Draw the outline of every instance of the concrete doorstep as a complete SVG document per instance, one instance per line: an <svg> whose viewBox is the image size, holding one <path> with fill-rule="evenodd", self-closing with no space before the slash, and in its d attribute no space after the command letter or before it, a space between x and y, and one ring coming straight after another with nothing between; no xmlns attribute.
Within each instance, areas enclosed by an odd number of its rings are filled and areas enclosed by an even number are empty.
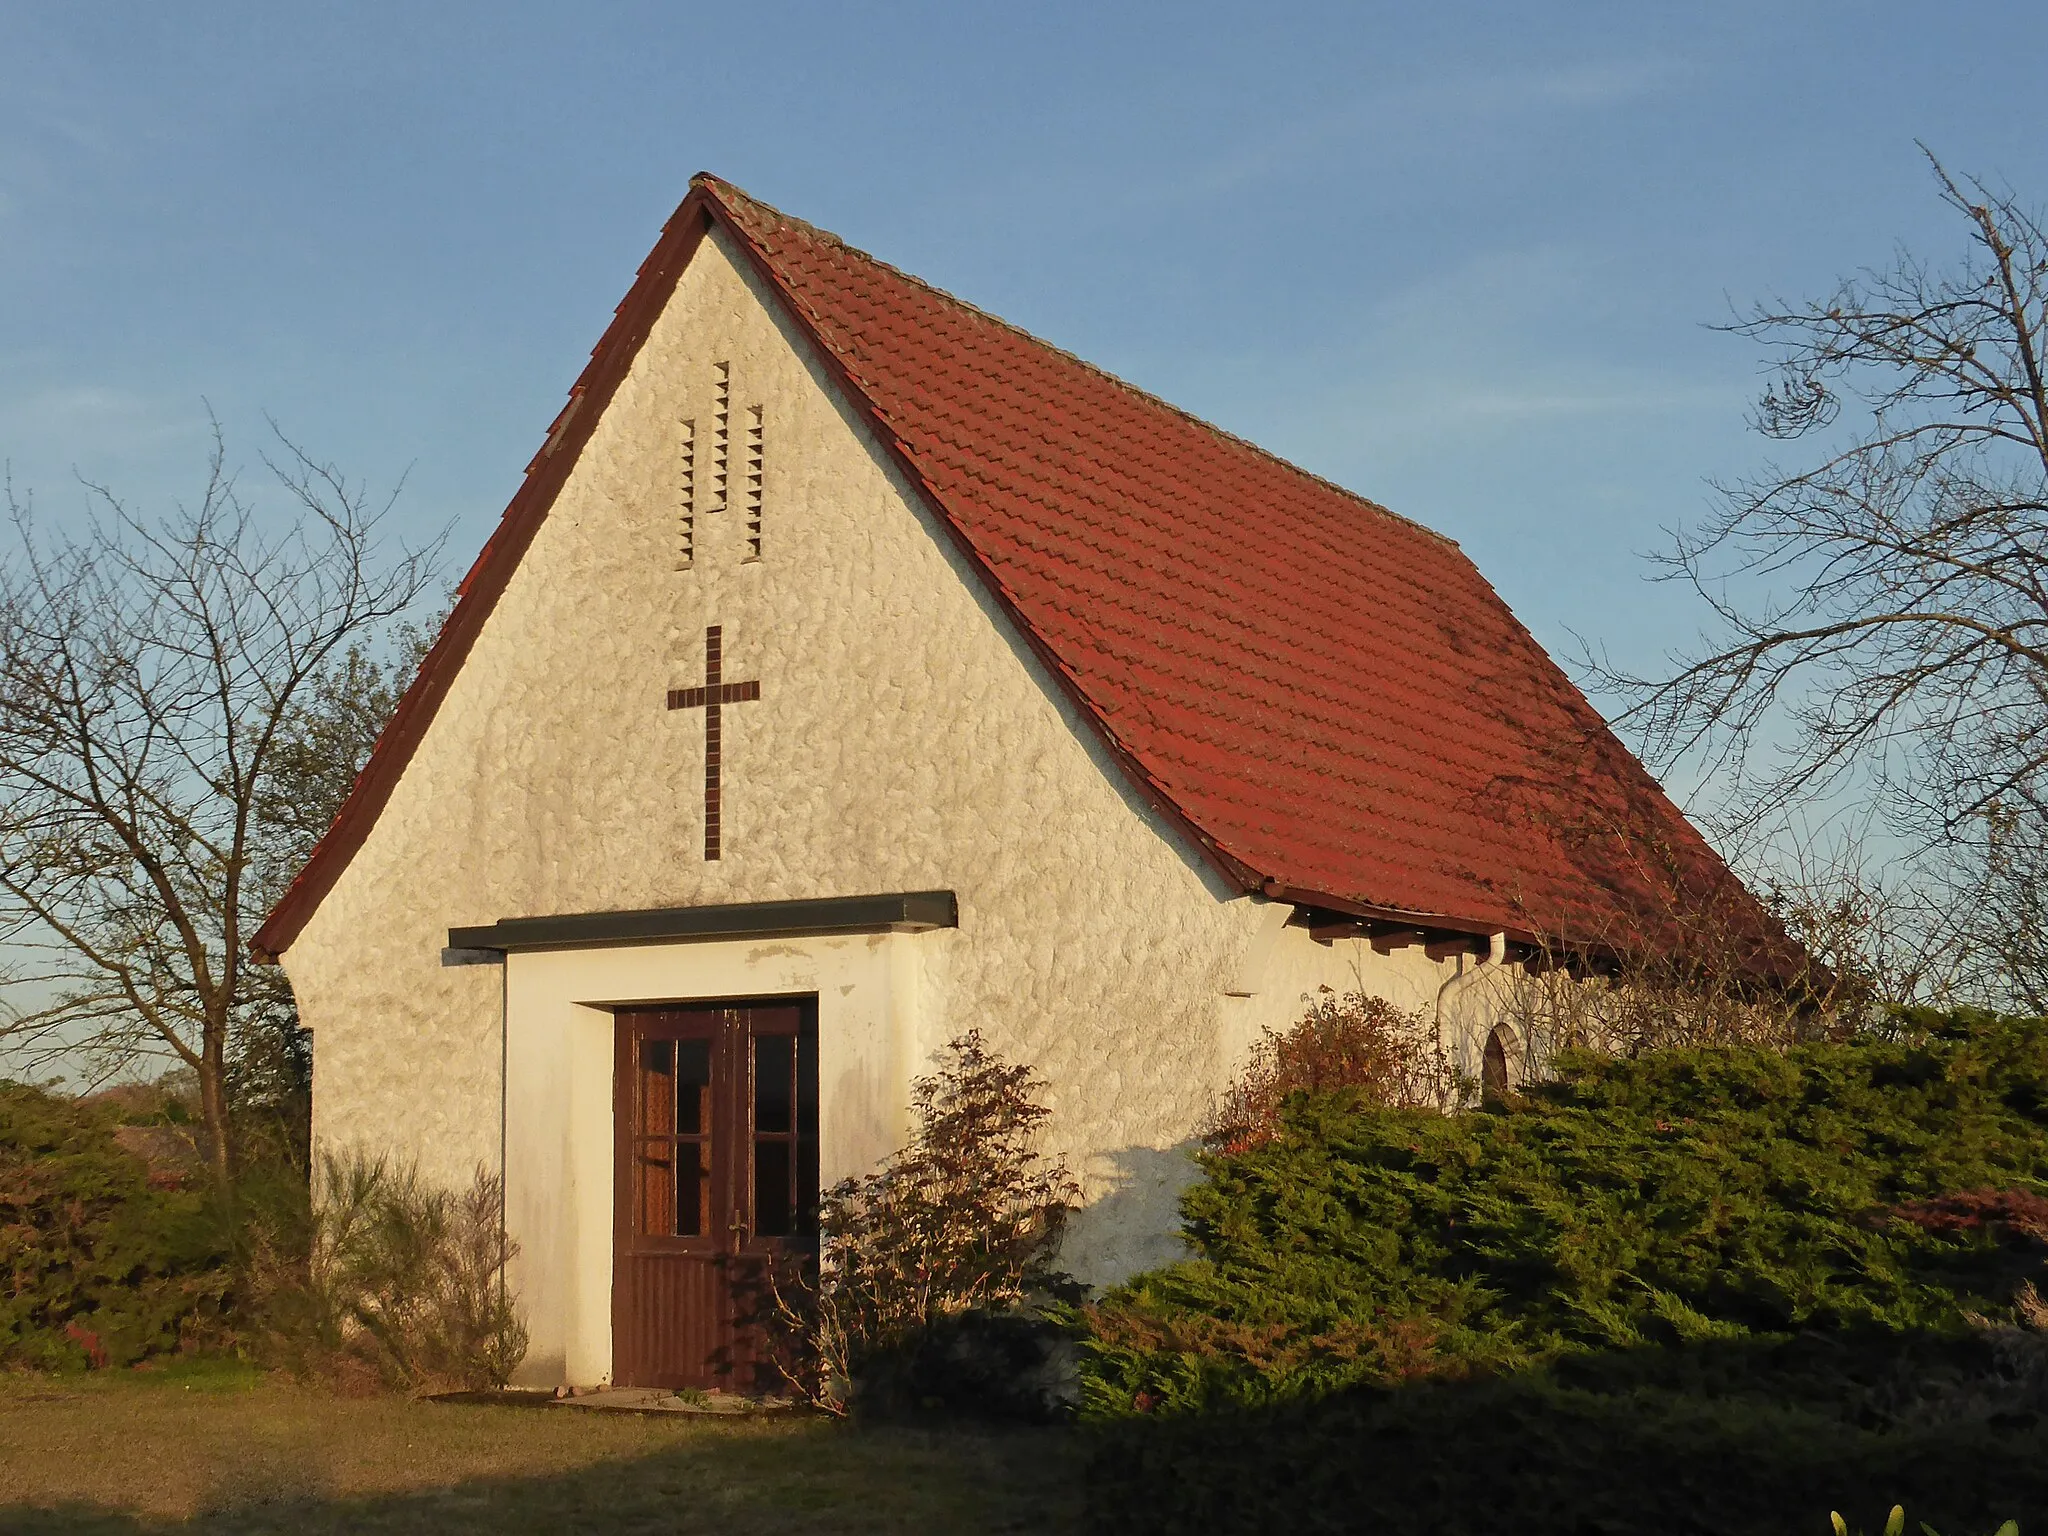
<svg viewBox="0 0 2048 1536"><path fill-rule="evenodd" d="M681 1414L707 1416L740 1416L789 1411L794 1405L789 1399L770 1397L759 1398L718 1391L677 1390L658 1388L605 1388L579 1390L559 1389L551 1406L613 1412Z"/></svg>

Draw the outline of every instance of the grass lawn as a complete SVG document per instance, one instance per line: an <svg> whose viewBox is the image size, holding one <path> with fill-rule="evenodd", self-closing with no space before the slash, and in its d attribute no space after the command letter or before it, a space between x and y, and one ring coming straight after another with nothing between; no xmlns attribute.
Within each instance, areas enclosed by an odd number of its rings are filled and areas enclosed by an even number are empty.
<svg viewBox="0 0 2048 1536"><path fill-rule="evenodd" d="M986 1433L855 1428L810 1418L733 1421L337 1397L224 1364L190 1364L159 1372L54 1377L0 1376L0 1533L246 1532L499 1533L519 1532L934 1533L1064 1531L1078 1523L1071 1487L1080 1456L1071 1438L1053 1430Z"/></svg>

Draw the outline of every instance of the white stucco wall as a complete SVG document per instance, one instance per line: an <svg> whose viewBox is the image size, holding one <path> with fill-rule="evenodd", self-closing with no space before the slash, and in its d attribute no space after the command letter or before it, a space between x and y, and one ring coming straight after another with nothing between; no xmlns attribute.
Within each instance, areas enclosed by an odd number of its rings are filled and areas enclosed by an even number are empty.
<svg viewBox="0 0 2048 1536"><path fill-rule="evenodd" d="M438 963L447 929L500 917L948 888L960 897L960 928L916 936L921 1002L854 1067L885 1090L825 1097L827 1181L895 1142L907 1080L947 1038L971 1026L1046 1078L1054 1149L1082 1176L1090 1202L1068 1247L1075 1272L1101 1282L1170 1257L1189 1132L1259 1029L1295 1018L1304 992L1357 985L1415 1007L1452 971L1411 949L1380 957L1361 942L1316 945L1299 928L1266 935L1264 963L1246 980L1268 906L1232 890L1136 796L740 269L707 239L606 412L364 846L283 958L315 1039L315 1131L322 1143L361 1142L418 1155L430 1176L452 1183L499 1159L501 1085L513 1094L513 1161L567 1133L584 1156L609 1157L609 1131L550 1095L548 1079L501 1084L501 981L516 1024L552 961L517 957L509 971ZM665 691L702 682L706 625L722 625L726 680L760 679L761 699L724 708L724 858L701 858L702 711L667 711ZM546 1254L576 1223L514 1207L533 1311L574 1310L557 1280L583 1262ZM747 561L738 463L747 405L765 408L764 558ZM707 513L715 361L732 365L733 506ZM696 560L677 570L681 421L698 422ZM540 1060L556 1022L513 1036Z"/></svg>

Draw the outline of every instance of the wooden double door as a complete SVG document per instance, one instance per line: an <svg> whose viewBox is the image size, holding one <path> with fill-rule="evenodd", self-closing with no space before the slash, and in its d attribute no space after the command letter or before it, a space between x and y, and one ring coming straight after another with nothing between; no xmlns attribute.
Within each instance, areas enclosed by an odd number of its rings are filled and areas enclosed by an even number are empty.
<svg viewBox="0 0 2048 1536"><path fill-rule="evenodd" d="M765 1330L769 1270L814 1251L819 1174L817 1033L814 1001L770 1000L622 1010L616 1014L615 1065L616 1208L613 1283L613 1380L622 1386L771 1391L780 1387Z"/></svg>

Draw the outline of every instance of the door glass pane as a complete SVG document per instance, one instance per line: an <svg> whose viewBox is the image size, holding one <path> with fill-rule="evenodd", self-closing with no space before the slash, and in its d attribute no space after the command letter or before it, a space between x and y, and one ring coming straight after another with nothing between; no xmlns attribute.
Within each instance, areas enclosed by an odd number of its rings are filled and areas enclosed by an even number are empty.
<svg viewBox="0 0 2048 1536"><path fill-rule="evenodd" d="M641 1038L635 1042L635 1130L632 1199L637 1233L655 1237L697 1237L709 1231L709 1136L713 1128L710 1085L713 1043L707 1039Z"/></svg>
<svg viewBox="0 0 2048 1536"><path fill-rule="evenodd" d="M806 1035L799 1038L797 1045L796 1079L797 1119L796 1129L801 1136L816 1137L818 1130L818 1084L817 1041L815 1035Z"/></svg>
<svg viewBox="0 0 2048 1536"><path fill-rule="evenodd" d="M680 1236L700 1236L705 1232L706 1214L707 1170L704 1165L704 1148L697 1142L684 1142L677 1145L676 1196L674 1234Z"/></svg>
<svg viewBox="0 0 2048 1536"><path fill-rule="evenodd" d="M797 1233L809 1238L815 1238L817 1205L819 1199L818 1082L817 1041L816 1036L807 1034L798 1040L796 1072L797 1124L793 1225Z"/></svg>
<svg viewBox="0 0 2048 1536"><path fill-rule="evenodd" d="M792 1130L793 1040L790 1036L764 1035L755 1037L755 1131L764 1134L787 1134Z"/></svg>
<svg viewBox="0 0 2048 1536"><path fill-rule="evenodd" d="M704 1040L683 1040L675 1043L677 1092L676 1132L683 1135L709 1134L711 1130L709 1108L711 1042Z"/></svg>
<svg viewBox="0 0 2048 1536"><path fill-rule="evenodd" d="M808 1237L815 1235L819 1190L818 1140L814 1137L799 1138L795 1146L796 1168L795 1207L793 1224L796 1231Z"/></svg>
<svg viewBox="0 0 2048 1536"><path fill-rule="evenodd" d="M643 1038L639 1043L638 1105L639 1131L646 1135L664 1135L673 1133L675 1104L675 1058L674 1041Z"/></svg>
<svg viewBox="0 0 2048 1536"><path fill-rule="evenodd" d="M755 1146L755 1235L765 1237L789 1236L792 1230L791 1145L787 1140L757 1140Z"/></svg>
<svg viewBox="0 0 2048 1536"><path fill-rule="evenodd" d="M639 1143L635 1163L638 1194L636 1213L640 1232L647 1235L664 1236L673 1235L677 1208L677 1196L672 1143L663 1140Z"/></svg>

